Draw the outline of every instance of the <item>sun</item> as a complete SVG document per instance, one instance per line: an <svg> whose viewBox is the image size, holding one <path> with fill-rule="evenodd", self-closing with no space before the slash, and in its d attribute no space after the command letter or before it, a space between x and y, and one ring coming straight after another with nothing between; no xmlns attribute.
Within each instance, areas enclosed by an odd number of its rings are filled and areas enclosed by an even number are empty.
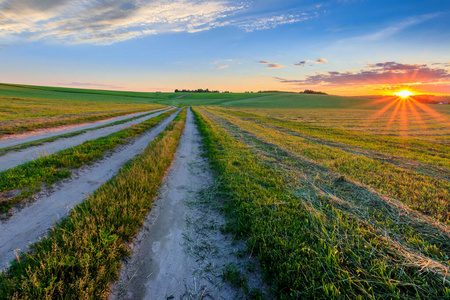
<svg viewBox="0 0 450 300"><path fill-rule="evenodd" d="M408 98L406 97L412 96L415 94L407 90L402 90L402 91L395 93L395 95L403 98Z"/></svg>

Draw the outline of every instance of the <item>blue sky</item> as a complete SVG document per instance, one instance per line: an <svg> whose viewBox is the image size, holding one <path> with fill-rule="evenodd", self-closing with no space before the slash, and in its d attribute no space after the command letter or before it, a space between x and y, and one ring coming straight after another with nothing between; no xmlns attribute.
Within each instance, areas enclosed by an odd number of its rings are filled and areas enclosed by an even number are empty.
<svg viewBox="0 0 450 300"><path fill-rule="evenodd" d="M0 0L0 82L60 86L148 91L171 91L176 88L205 88L234 91L283 90L297 91L309 88L342 95L354 95L384 93L410 87L418 92L450 94L450 0L394 1L377 0L276 1L272 0L249 1L135 0L88 1L80 0Z"/></svg>

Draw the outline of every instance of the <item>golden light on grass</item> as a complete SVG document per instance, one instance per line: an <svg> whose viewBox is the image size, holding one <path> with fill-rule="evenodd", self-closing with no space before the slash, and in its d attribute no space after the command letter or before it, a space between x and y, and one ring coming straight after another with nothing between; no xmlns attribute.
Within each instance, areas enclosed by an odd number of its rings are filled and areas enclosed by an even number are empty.
<svg viewBox="0 0 450 300"><path fill-rule="evenodd" d="M401 91L400 91L394 94L394 95L398 96L402 98L407 98L407 97L415 95L413 92L407 90L403 90Z"/></svg>

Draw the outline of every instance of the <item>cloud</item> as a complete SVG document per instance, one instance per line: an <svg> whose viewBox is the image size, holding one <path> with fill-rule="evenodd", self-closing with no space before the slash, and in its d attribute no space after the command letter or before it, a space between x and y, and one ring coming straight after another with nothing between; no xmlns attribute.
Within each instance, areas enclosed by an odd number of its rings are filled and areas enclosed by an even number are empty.
<svg viewBox="0 0 450 300"><path fill-rule="evenodd" d="M309 60L300 61L300 62L293 65L303 67L307 64L305 63L312 62L318 64L326 63L328 62L327 59L323 58L320 58L315 61Z"/></svg>
<svg viewBox="0 0 450 300"><path fill-rule="evenodd" d="M271 63L267 61L261 60L262 61L258 61L258 63L267 65L267 69L274 69L286 67L282 65L277 63Z"/></svg>
<svg viewBox="0 0 450 300"><path fill-rule="evenodd" d="M290 84L301 86L341 86L364 85L388 85L403 84L414 85L426 83L437 83L450 80L450 71L440 68L432 68L425 64L403 64L395 62L383 62L381 63L367 64L364 70L340 72L335 71L324 73L316 73L313 75L308 75L305 79L297 80L293 80L277 77L274 78L281 83Z"/></svg>
<svg viewBox="0 0 450 300"><path fill-rule="evenodd" d="M359 42L370 41L376 41L388 38L398 34L410 27L423 23L427 21L435 18L441 15L441 13L435 13L431 14L427 14L419 16L415 16L411 17L390 25L378 31L374 32L364 35L350 38L339 41L342 43L347 43L351 41Z"/></svg>
<svg viewBox="0 0 450 300"><path fill-rule="evenodd" d="M286 67L277 63L271 63L267 65L267 69L276 69Z"/></svg>
<svg viewBox="0 0 450 300"><path fill-rule="evenodd" d="M445 67L450 67L450 63L434 63L431 65L439 65Z"/></svg>
<svg viewBox="0 0 450 300"><path fill-rule="evenodd" d="M234 25L240 28L245 30L247 32L254 32L252 31L271 29L281 25L290 24L301 22L312 19L318 16L317 12L312 14L309 13L303 13L299 14L285 14L274 16L269 16L264 18L258 17L247 18L242 21L233 22Z"/></svg>
<svg viewBox="0 0 450 300"><path fill-rule="evenodd" d="M293 64L296 66L304 67L306 64L307 63L312 61L310 60L306 60L302 61L298 62L300 63Z"/></svg>
<svg viewBox="0 0 450 300"><path fill-rule="evenodd" d="M274 28L281 25L301 22L318 16L315 11L321 6L315 6L306 12L284 13L272 13L268 15L247 15L252 2L234 2L230 0L130 0L94 0L90 1L80 0L75 1L65 0L0 0L0 39L13 41L15 37L24 40L44 40L52 42L69 43L109 44L150 35L178 32L196 33L226 26L232 26L240 28L248 32Z"/></svg>
<svg viewBox="0 0 450 300"><path fill-rule="evenodd" d="M222 66L217 66L213 68L220 69L224 69L229 67L229 65L226 65Z"/></svg>
<svg viewBox="0 0 450 300"><path fill-rule="evenodd" d="M318 64L327 63L328 62L327 59L323 58L320 58L314 62Z"/></svg>

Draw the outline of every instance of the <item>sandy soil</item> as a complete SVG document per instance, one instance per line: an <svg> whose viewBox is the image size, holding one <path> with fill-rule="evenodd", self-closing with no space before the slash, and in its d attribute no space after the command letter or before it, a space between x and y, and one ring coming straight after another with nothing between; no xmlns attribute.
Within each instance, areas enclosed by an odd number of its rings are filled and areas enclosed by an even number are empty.
<svg viewBox="0 0 450 300"><path fill-rule="evenodd" d="M16 151L11 151L0 157L0 171L2 171L15 167L24 163L43 156L52 154L65 149L76 146L88 140L93 140L113 133L155 117L165 112L166 110L160 110L153 114L121 124L95 130L91 130L85 133L75 136L66 138L62 138L52 142Z"/></svg>
<svg viewBox="0 0 450 300"><path fill-rule="evenodd" d="M267 290L260 278L257 262L249 257L243 242L234 241L230 235L222 234L220 230L225 224L225 220L219 210L222 204L214 192L213 175L207 161L201 154L201 138L194 121L192 113L189 109L185 128L175 158L160 190L159 195L141 230L131 246L133 255L124 262L119 281L112 286L111 299L241 299L246 297L242 288L224 281L222 276L225 266L231 264L246 276L250 289L255 288Z"/></svg>
<svg viewBox="0 0 450 300"><path fill-rule="evenodd" d="M15 258L15 251L26 250L29 244L38 241L39 237L44 236L49 228L56 222L65 217L72 207L84 200L86 196L96 190L99 185L113 177L124 164L132 158L143 151L147 147L148 143L156 137L175 118L176 114L174 114L155 127L128 144L121 147L107 157L93 165L87 166L80 169L74 174L73 178L64 182L48 195L43 195L34 202L20 211L16 213L9 219L1 221L0 226L0 269L7 267L7 264Z"/></svg>
<svg viewBox="0 0 450 300"><path fill-rule="evenodd" d="M20 134L11 135L0 139L0 148L4 148L13 146L46 138L73 132L86 129L93 128L104 125L138 116L148 113L152 111L141 112L132 114L128 114L123 116L101 120L90 123L84 123L71 125L67 125L50 128L39 129L34 131ZM156 112L164 109L157 109L159 110L153 110Z"/></svg>

